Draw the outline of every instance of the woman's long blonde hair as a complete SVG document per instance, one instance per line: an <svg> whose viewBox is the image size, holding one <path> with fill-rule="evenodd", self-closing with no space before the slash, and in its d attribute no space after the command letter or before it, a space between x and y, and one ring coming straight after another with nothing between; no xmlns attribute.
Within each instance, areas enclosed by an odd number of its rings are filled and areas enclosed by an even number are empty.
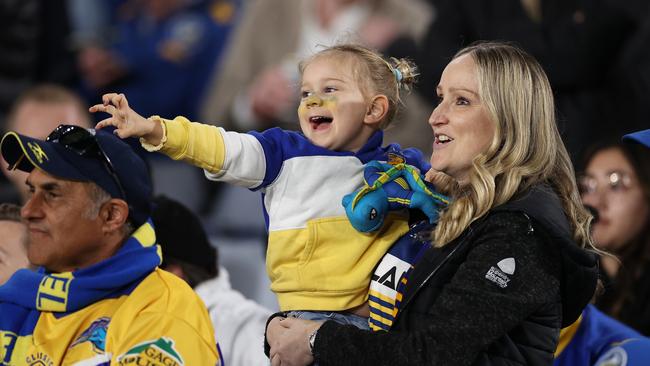
<svg viewBox="0 0 650 366"><path fill-rule="evenodd" d="M495 135L488 149L473 160L468 185L461 187L449 184L444 188L456 198L442 215L433 234L434 245L443 246L459 236L473 222L486 214L489 210L510 200L519 193L539 183L548 183L559 197L568 220L572 228L575 241L582 247L592 247L589 232L591 216L581 204L572 164L556 126L554 102L550 84L540 64L531 56L520 49L508 44L496 42L481 42L462 49L453 58L469 54L476 64L479 86L479 94L488 111L490 118L495 124Z"/></svg>

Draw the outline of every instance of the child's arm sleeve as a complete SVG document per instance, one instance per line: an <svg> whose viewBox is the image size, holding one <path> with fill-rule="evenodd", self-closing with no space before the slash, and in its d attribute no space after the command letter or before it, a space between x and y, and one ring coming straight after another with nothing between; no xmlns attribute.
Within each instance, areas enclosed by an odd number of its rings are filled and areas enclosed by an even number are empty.
<svg viewBox="0 0 650 366"><path fill-rule="evenodd" d="M256 138L248 134L227 131L222 128L190 121L183 117L177 117L172 120L160 119L165 125L167 139L160 151L175 160L181 160L204 169L208 178L250 188L258 187L264 179L266 168L266 161L263 148Z"/></svg>

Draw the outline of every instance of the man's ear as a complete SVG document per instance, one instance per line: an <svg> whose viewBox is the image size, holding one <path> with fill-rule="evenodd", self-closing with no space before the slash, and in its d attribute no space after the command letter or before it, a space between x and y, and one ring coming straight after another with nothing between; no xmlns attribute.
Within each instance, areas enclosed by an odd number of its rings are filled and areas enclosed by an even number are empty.
<svg viewBox="0 0 650 366"><path fill-rule="evenodd" d="M364 118L364 123L371 125L376 125L383 121L388 112L389 104L388 98L384 95L379 94L373 97L368 107L368 109Z"/></svg>
<svg viewBox="0 0 650 366"><path fill-rule="evenodd" d="M125 201L120 199L112 198L103 204L100 213L101 216L104 221L104 227L107 232L111 232L119 229L124 226L127 221L129 210L128 205Z"/></svg>

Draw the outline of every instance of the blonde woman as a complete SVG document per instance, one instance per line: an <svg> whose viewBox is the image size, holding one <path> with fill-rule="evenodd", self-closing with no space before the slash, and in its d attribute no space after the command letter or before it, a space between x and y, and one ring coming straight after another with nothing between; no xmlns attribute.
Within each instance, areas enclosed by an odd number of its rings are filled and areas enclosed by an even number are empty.
<svg viewBox="0 0 650 366"><path fill-rule="evenodd" d="M536 60L517 48L502 43L480 43L461 50L447 66L437 87L439 103L428 120L433 130L432 179L455 198L431 234L431 246L408 275L400 307L389 333L364 331L328 322L320 323L277 316L270 321L267 330L272 365L305 365L314 362L320 365L432 365L551 364L557 346L560 328L573 322L592 296L597 282L597 265L588 234L590 216L581 205L570 160L556 128L552 92L545 74Z"/></svg>

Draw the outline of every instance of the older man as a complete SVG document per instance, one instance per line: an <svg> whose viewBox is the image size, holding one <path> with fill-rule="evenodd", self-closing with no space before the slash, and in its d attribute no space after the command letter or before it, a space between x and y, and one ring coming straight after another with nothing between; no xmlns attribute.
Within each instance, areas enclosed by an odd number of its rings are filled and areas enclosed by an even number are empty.
<svg viewBox="0 0 650 366"><path fill-rule="evenodd" d="M21 222L20 213L20 207L16 205L3 202L0 206L0 243L0 285L4 284L14 272L19 269L29 267L26 250L26 232L25 225Z"/></svg>
<svg viewBox="0 0 650 366"><path fill-rule="evenodd" d="M29 172L26 182L31 195L20 213L28 228L28 259L41 268L37 271L18 270L0 290L0 360L2 364L19 365L44 365L61 364L94 365L217 365L221 363L209 317L203 303L182 280L157 268L161 259L153 228L149 222L151 186L145 164L129 146L108 132L89 130L77 126L61 125L44 141L9 132L0 141L0 152L11 168Z"/></svg>

